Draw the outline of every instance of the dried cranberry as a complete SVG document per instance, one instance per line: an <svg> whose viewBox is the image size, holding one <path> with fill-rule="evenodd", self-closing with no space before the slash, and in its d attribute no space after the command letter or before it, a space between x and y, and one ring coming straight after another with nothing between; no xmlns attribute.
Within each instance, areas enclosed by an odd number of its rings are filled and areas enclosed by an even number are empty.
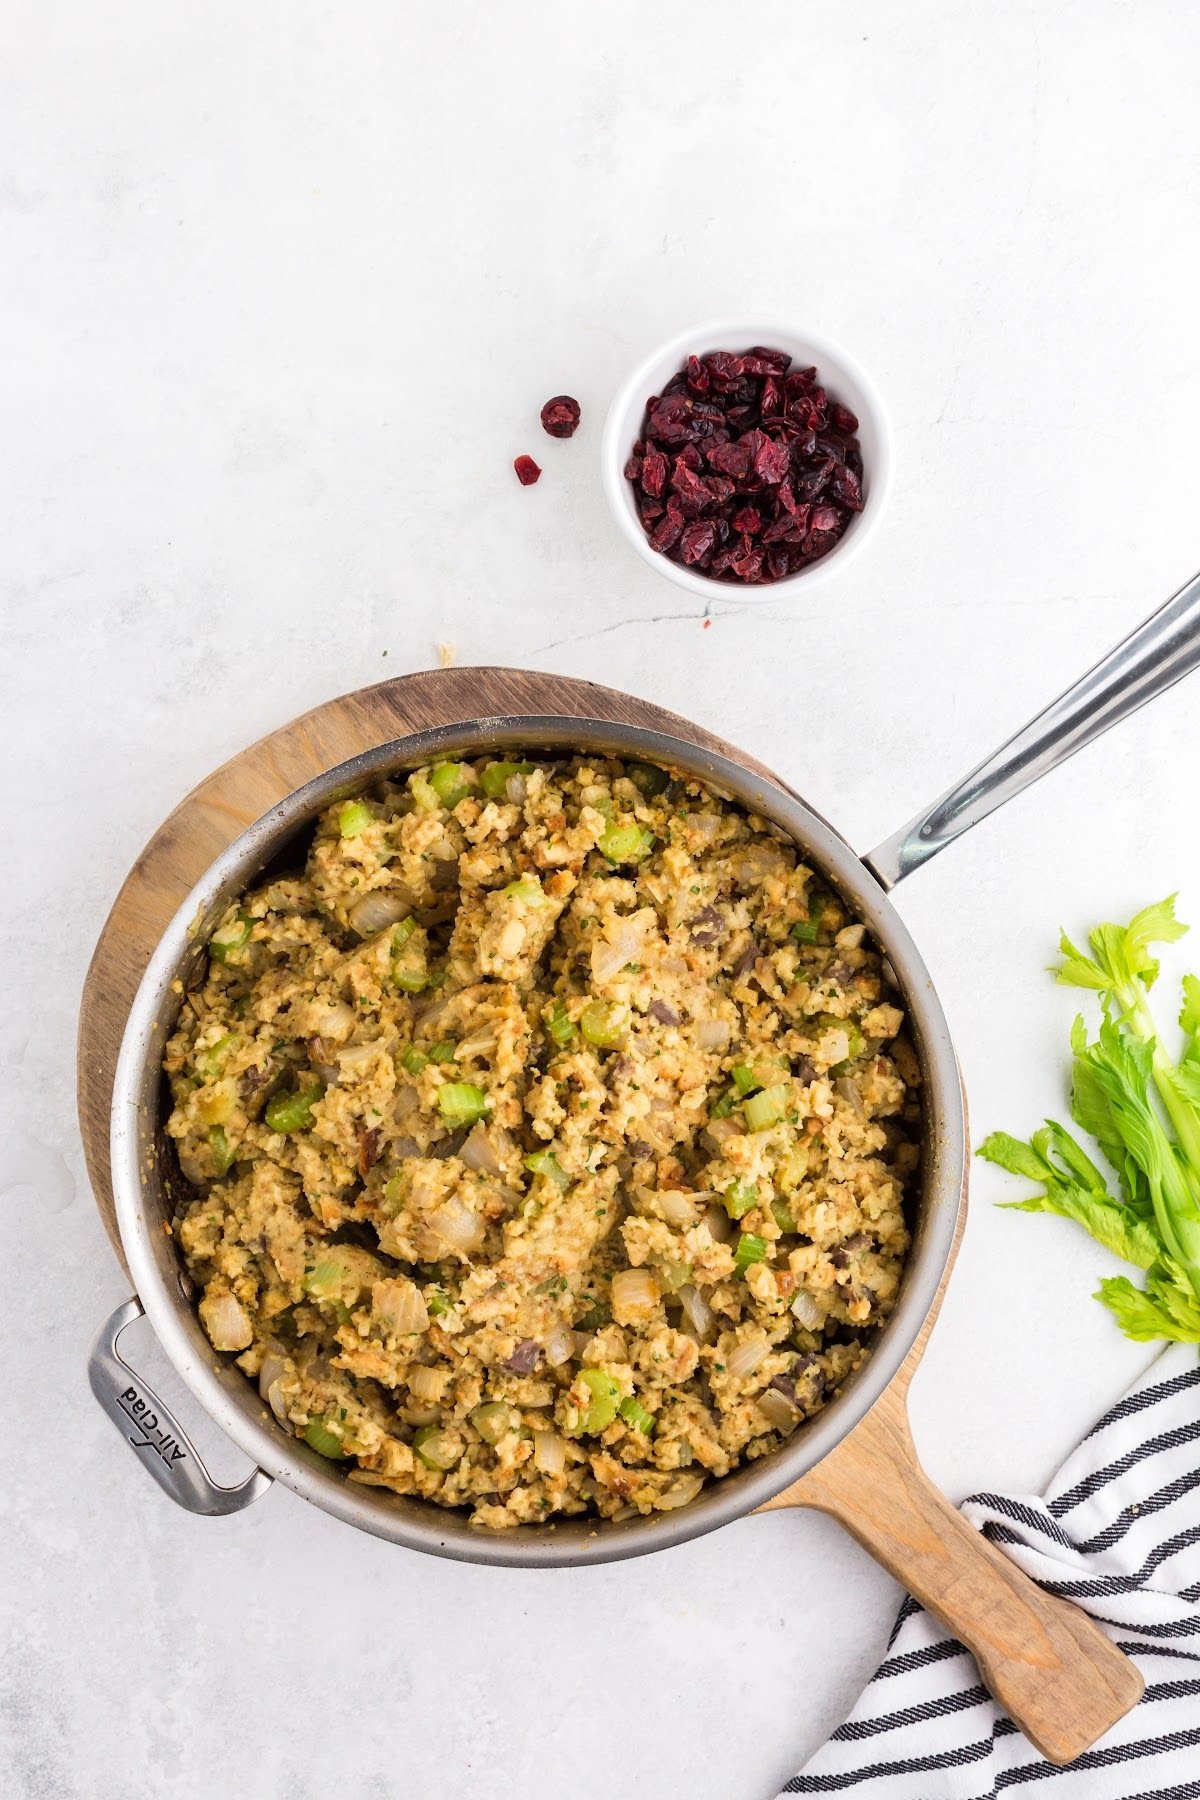
<svg viewBox="0 0 1200 1800"><path fill-rule="evenodd" d="M687 565L703 564L715 548L717 535L715 523L711 520L696 520L686 526L680 537L680 548L682 560Z"/></svg>
<svg viewBox="0 0 1200 1800"><path fill-rule="evenodd" d="M640 515L654 549L719 579L756 583L782 580L830 550L863 504L861 453L854 414L826 395L815 367L792 369L786 352L756 345L742 354L721 350L690 356L659 393L648 398L644 426L625 467Z"/></svg>
<svg viewBox="0 0 1200 1800"><path fill-rule="evenodd" d="M666 484L668 469L667 459L655 445L648 444L644 460L641 479L644 492L652 498L661 497Z"/></svg>
<svg viewBox="0 0 1200 1800"><path fill-rule="evenodd" d="M673 497L668 503L664 517L657 523L651 535L650 541L655 550L662 552L671 549L679 540L685 525L685 516L677 501Z"/></svg>
<svg viewBox="0 0 1200 1800"><path fill-rule="evenodd" d="M787 446L768 439L756 451L754 459L755 470L765 483L778 485L788 475L790 459Z"/></svg>
<svg viewBox="0 0 1200 1800"><path fill-rule="evenodd" d="M841 505L856 511L861 511L864 504L860 483L856 474L844 465L835 469L830 485L831 496Z"/></svg>
<svg viewBox="0 0 1200 1800"><path fill-rule="evenodd" d="M530 456L523 454L514 459L514 469L518 479L522 486L529 486L537 482L542 470Z"/></svg>
<svg viewBox="0 0 1200 1800"><path fill-rule="evenodd" d="M571 438L580 422L580 405L572 396L559 395L551 398L541 408L540 417L543 428L550 435L557 438Z"/></svg>
<svg viewBox="0 0 1200 1800"><path fill-rule="evenodd" d="M756 345L742 358L743 370L748 375L767 376L783 374L790 368L791 356L780 350Z"/></svg>

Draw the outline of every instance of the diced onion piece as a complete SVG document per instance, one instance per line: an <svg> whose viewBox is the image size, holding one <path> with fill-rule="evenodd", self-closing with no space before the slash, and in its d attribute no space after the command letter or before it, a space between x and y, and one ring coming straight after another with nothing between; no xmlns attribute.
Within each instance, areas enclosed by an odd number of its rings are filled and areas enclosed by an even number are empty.
<svg viewBox="0 0 1200 1800"><path fill-rule="evenodd" d="M350 1045L337 1051L337 1063L342 1077L359 1075L370 1068L380 1054L381 1045L378 1039L366 1043Z"/></svg>
<svg viewBox="0 0 1200 1800"><path fill-rule="evenodd" d="M501 1164L494 1145L492 1129L479 1122L473 1127L458 1154L465 1166L473 1171L493 1175L501 1174Z"/></svg>
<svg viewBox="0 0 1200 1800"><path fill-rule="evenodd" d="M406 918L412 910L411 900L403 899L393 892L376 890L366 894L349 909L347 916L349 924L362 938L369 938Z"/></svg>
<svg viewBox="0 0 1200 1800"><path fill-rule="evenodd" d="M706 1299L693 1284L687 1284L679 1290L678 1298L685 1314L700 1341L705 1341L711 1333L714 1322L714 1314Z"/></svg>
<svg viewBox="0 0 1200 1800"><path fill-rule="evenodd" d="M629 962L639 960L644 944L644 926L637 919L621 916L606 924L603 938L593 945L591 956L592 976L597 983L606 983Z"/></svg>
<svg viewBox="0 0 1200 1800"><path fill-rule="evenodd" d="M287 1403L283 1390L282 1380L276 1379L268 1387L264 1396L276 1420L282 1424L287 1424L289 1415Z"/></svg>
<svg viewBox="0 0 1200 1800"><path fill-rule="evenodd" d="M423 1295L413 1281L403 1277L375 1282L372 1287L372 1310L374 1316L391 1335L408 1336L425 1332L429 1322L429 1315Z"/></svg>
<svg viewBox="0 0 1200 1800"><path fill-rule="evenodd" d="M226 1352L236 1352L246 1349L253 1341L253 1329L250 1318L234 1296L228 1292L206 1295L201 1301L199 1310L202 1323L215 1349Z"/></svg>
<svg viewBox="0 0 1200 1800"><path fill-rule="evenodd" d="M684 1473L678 1477L656 1502L657 1509L668 1511L687 1505L699 1494L704 1483L704 1477L697 1473Z"/></svg>
<svg viewBox="0 0 1200 1800"><path fill-rule="evenodd" d="M551 1479L558 1479L564 1474L566 1465L566 1447L563 1439L555 1431L539 1430L533 1433L533 1462L539 1472Z"/></svg>
<svg viewBox="0 0 1200 1800"><path fill-rule="evenodd" d="M799 1420L799 1412L781 1391L769 1387L757 1398L756 1405L771 1426L780 1432L789 1433L794 1429Z"/></svg>
<svg viewBox="0 0 1200 1800"><path fill-rule="evenodd" d="M703 1051L710 1052L722 1051L727 1047L731 1034L731 1028L728 1022L722 1019L704 1019L697 1022L696 1034L698 1047Z"/></svg>
<svg viewBox="0 0 1200 1800"><path fill-rule="evenodd" d="M665 1189L657 1192L655 1198L659 1214L668 1224L678 1228L688 1228L695 1222L694 1196L682 1190Z"/></svg>
<svg viewBox="0 0 1200 1800"><path fill-rule="evenodd" d="M483 1238L483 1224L462 1200L452 1193L435 1211L428 1215L427 1222L431 1229L455 1251L464 1254L478 1248Z"/></svg>
<svg viewBox="0 0 1200 1800"><path fill-rule="evenodd" d="M556 1322L547 1332L543 1340L543 1347L546 1363L552 1367L557 1367L570 1360L576 1353L576 1342L575 1333L562 1322Z"/></svg>
<svg viewBox="0 0 1200 1800"><path fill-rule="evenodd" d="M614 1319L620 1324L631 1324L646 1317L653 1312L659 1301L659 1287L654 1273L646 1267L621 1271L612 1277L612 1307Z"/></svg>
<svg viewBox="0 0 1200 1800"><path fill-rule="evenodd" d="M509 776L504 785L505 797L509 803L519 806L524 804L527 794L527 786L524 776L518 773Z"/></svg>
<svg viewBox="0 0 1200 1800"><path fill-rule="evenodd" d="M729 1243L734 1235L733 1224L726 1209L719 1205L710 1205L703 1214L702 1223L707 1226L710 1235L716 1242Z"/></svg>
<svg viewBox="0 0 1200 1800"><path fill-rule="evenodd" d="M824 1320L824 1313L811 1295L802 1288L792 1301L791 1310L799 1323L806 1330L820 1330Z"/></svg>
<svg viewBox="0 0 1200 1800"><path fill-rule="evenodd" d="M440 1401L445 1389L447 1377L445 1372L425 1365L417 1365L411 1371L408 1377L409 1392L420 1402L431 1404Z"/></svg>
<svg viewBox="0 0 1200 1800"><path fill-rule="evenodd" d="M834 1084L835 1090L839 1097L851 1105L859 1120L865 1119L865 1107L859 1083L851 1076L838 1077Z"/></svg>
<svg viewBox="0 0 1200 1800"><path fill-rule="evenodd" d="M761 1336L753 1336L738 1344L727 1360L726 1369L729 1376L738 1381L747 1379L758 1368L769 1352L770 1345L767 1339Z"/></svg>
<svg viewBox="0 0 1200 1800"><path fill-rule="evenodd" d="M272 1353L265 1357L259 1373L259 1391L262 1398L267 1399L271 1387L285 1371L284 1359Z"/></svg>

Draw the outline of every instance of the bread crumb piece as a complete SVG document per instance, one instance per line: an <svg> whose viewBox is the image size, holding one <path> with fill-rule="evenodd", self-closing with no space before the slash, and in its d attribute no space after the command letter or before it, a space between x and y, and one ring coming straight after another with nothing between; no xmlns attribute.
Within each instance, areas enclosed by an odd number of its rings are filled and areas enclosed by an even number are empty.
<svg viewBox="0 0 1200 1800"><path fill-rule="evenodd" d="M448 668L454 665L456 653L456 645L452 642L438 642L437 646L438 660L438 666L442 668Z"/></svg>

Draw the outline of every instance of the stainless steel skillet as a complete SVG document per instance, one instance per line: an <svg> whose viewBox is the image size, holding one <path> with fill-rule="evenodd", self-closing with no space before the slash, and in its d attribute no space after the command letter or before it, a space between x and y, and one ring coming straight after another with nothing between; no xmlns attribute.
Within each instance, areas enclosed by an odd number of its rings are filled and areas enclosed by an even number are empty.
<svg viewBox="0 0 1200 1800"><path fill-rule="evenodd" d="M116 1357L115 1337L138 1309L131 1301L97 1337L91 1372L97 1394L168 1493L197 1512L232 1512L259 1495L273 1475L342 1520L412 1548L468 1560L536 1566L608 1561L679 1543L769 1502L826 1458L868 1413L906 1358L932 1306L950 1258L965 1169L965 1130L958 1070L941 1008L916 949L886 895L894 883L1024 786L1193 667L1200 658L1200 579L1187 587L1081 682L960 784L862 861L824 820L785 789L679 737L606 721L520 713L483 717L383 744L318 775L271 809L219 855L161 937L130 1012L113 1090L111 1162L120 1233L138 1294L171 1360L214 1419L258 1463L258 1471L235 1490L216 1487L173 1418ZM913 1021L928 1093L925 1176L913 1251L900 1303L857 1379L781 1451L715 1485L678 1513L611 1524L566 1524L486 1538L454 1515L349 1484L304 1446L274 1427L239 1370L215 1356L199 1328L172 1244L161 1227L169 1215L156 1139L160 1052L176 1011L171 985L198 959L205 926L325 805L381 773L440 756L509 746L592 749L659 760L704 777L774 821L841 890L889 955ZM489 671L478 672L481 697L487 693Z"/></svg>

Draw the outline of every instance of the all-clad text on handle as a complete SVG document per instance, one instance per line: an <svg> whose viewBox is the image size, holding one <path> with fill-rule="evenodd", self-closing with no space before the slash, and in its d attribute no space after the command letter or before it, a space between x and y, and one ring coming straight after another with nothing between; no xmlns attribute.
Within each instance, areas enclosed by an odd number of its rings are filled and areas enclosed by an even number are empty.
<svg viewBox="0 0 1200 1800"><path fill-rule="evenodd" d="M153 1390L122 1358L117 1347L121 1333L144 1313L136 1297L121 1305L100 1327L90 1348L88 1362L89 1381L95 1398L165 1493L188 1512L217 1517L240 1511L262 1495L272 1485L272 1478L258 1468L238 1486L225 1487L215 1482L183 1428Z"/></svg>
<svg viewBox="0 0 1200 1800"><path fill-rule="evenodd" d="M1200 665L1200 578L1198 574L1078 681L958 783L863 859L887 890L1010 799Z"/></svg>

